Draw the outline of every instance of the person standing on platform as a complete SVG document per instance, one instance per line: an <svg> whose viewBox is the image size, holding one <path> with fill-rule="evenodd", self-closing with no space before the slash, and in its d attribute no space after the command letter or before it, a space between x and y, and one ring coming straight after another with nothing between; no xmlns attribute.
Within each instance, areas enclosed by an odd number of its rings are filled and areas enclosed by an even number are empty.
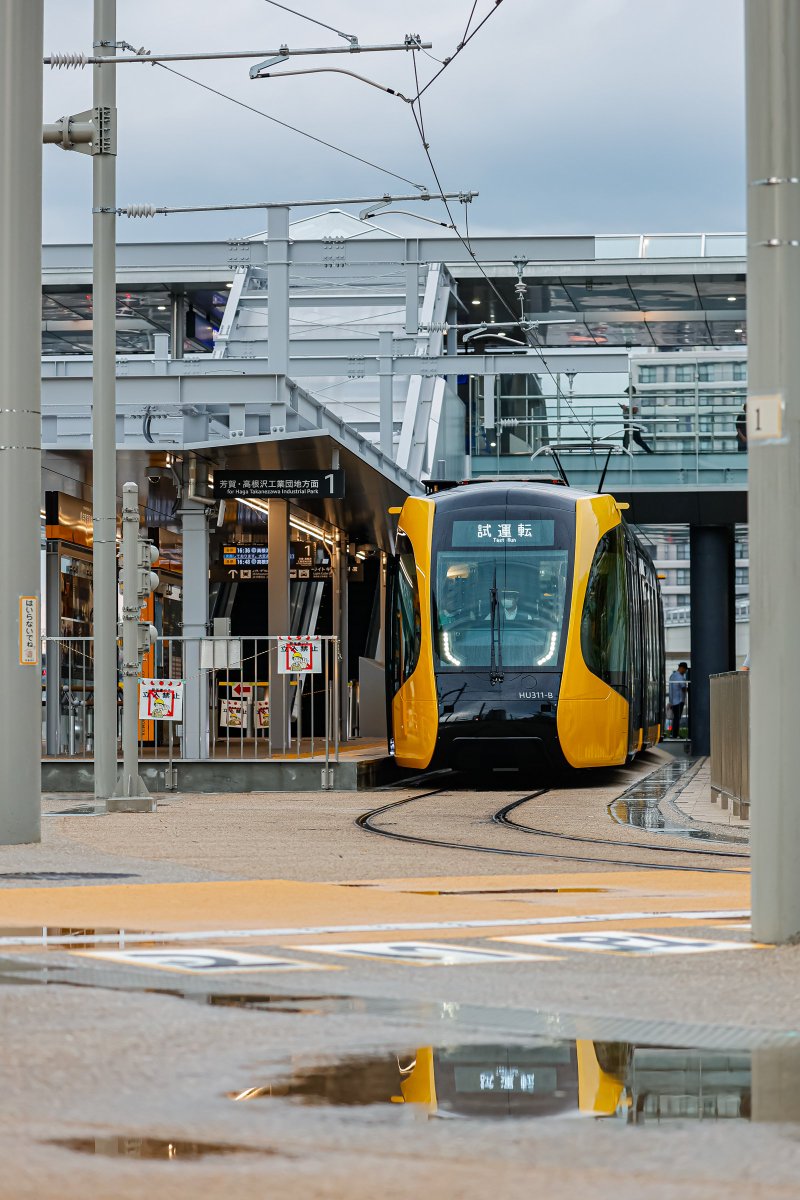
<svg viewBox="0 0 800 1200"><path fill-rule="evenodd" d="M748 448L747 439L747 403L745 402L740 413L736 417L735 425L736 429L737 447L737 452L746 452Z"/></svg>
<svg viewBox="0 0 800 1200"><path fill-rule="evenodd" d="M676 739L679 735L680 726L688 685L687 675L688 664L683 660L669 678L669 702L672 712L671 736Z"/></svg>
<svg viewBox="0 0 800 1200"><path fill-rule="evenodd" d="M628 398L628 404L621 404L624 428L623 433L623 448L628 450L631 440L648 454L652 454L654 450L644 441L642 428L634 419L639 410L638 406L632 403L632 399L636 392L635 387L631 386L624 393Z"/></svg>

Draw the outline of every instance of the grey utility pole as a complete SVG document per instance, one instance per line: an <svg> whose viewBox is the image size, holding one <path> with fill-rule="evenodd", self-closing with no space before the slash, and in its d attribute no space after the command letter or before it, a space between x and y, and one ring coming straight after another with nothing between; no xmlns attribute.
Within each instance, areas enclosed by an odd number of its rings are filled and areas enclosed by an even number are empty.
<svg viewBox="0 0 800 1200"><path fill-rule="evenodd" d="M748 228L748 321L749 367L748 408L751 641L750 749L752 812L752 930L756 941L783 942L800 934L800 798L798 794L797 720L800 709L800 541L796 525L800 506L800 236L800 6L796 0L746 0Z"/></svg>
<svg viewBox="0 0 800 1200"><path fill-rule="evenodd" d="M116 423L115 405L116 309L116 66L93 66L93 102L97 144L93 158L93 470L94 730L95 798L102 802L113 794L117 773L117 590L116 565ZM97 56L114 56L116 51L116 0L94 0L94 49Z"/></svg>
<svg viewBox="0 0 800 1200"><path fill-rule="evenodd" d="M0 572L0 845L40 841L41 775L40 569L41 445L40 385L41 369L41 182L43 0L0 0L0 274L7 296L0 328L0 535L3 568Z"/></svg>
<svg viewBox="0 0 800 1200"><path fill-rule="evenodd" d="M122 582L123 604L122 640L123 706L122 744L123 767L114 795L106 800L109 812L155 812L155 804L139 774L139 720L138 713L139 683L142 659L151 642L151 627L139 622L142 605L158 584L158 576L150 570L158 555L156 548L140 536L139 496L137 484L127 482L122 489Z"/></svg>

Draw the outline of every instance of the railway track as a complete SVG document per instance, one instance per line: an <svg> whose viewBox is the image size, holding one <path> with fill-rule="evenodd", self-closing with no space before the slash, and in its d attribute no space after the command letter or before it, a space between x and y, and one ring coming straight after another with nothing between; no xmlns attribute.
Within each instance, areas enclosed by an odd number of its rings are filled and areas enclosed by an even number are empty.
<svg viewBox="0 0 800 1200"><path fill-rule="evenodd" d="M434 797L452 795L458 790L441 787L373 808L356 818L356 825L364 831L395 840L418 845L530 859L547 859L578 863L669 870L698 871L708 873L743 871L749 856L745 853L685 847L651 845L644 842L625 842L608 838L554 832L511 819L511 814L530 802L551 793L552 789L540 788L504 805L492 814L492 823L543 842L556 842L557 848L518 848L444 839L426 835L425 828L414 832L403 832L381 826L380 819L389 813L409 807ZM623 854L613 857L606 853L591 855L579 851L592 846L599 847L614 846ZM645 861L624 854L627 849L645 851L650 857ZM671 860L675 856L691 859L691 863L677 863ZM710 860L724 859L727 865L714 866ZM564 846L576 846L579 852L569 852Z"/></svg>

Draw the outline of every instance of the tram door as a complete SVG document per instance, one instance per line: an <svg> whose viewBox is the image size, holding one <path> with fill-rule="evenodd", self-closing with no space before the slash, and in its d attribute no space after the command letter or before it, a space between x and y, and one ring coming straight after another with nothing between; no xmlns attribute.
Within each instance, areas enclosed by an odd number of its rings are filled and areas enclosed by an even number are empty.
<svg viewBox="0 0 800 1200"><path fill-rule="evenodd" d="M629 710L629 752L633 753L640 748L640 735L644 722L644 694L643 690L644 678L643 645L644 638L643 601L638 558L633 540L626 536L625 542L626 568L628 587L629 619L628 623L629 649L629 667L628 688Z"/></svg>

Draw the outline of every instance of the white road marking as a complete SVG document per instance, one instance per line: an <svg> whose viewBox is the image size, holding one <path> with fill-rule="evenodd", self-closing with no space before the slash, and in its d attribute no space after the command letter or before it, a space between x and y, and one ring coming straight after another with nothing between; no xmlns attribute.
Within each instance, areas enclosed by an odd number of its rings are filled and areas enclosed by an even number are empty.
<svg viewBox="0 0 800 1200"><path fill-rule="evenodd" d="M307 945L292 948L308 952L374 959L381 959L418 965L489 965L497 963L555 961L554 956L537 954L517 954L505 951L497 951L463 946L458 943L442 944L422 942L400 941L396 942L377 942Z"/></svg>
<svg viewBox="0 0 800 1200"><path fill-rule="evenodd" d="M77 955L96 958L128 965L199 974L217 974L235 971L274 971L331 969L318 963L303 962L291 959L249 954L234 950L206 947L197 947L193 949L132 949L125 951L72 951Z"/></svg>
<svg viewBox="0 0 800 1200"><path fill-rule="evenodd" d="M698 953L754 948L753 943L747 942L705 940L609 930L602 931L546 934L540 935L519 935L495 939L499 941L549 947L559 949L584 950L619 954L646 955Z"/></svg>
<svg viewBox="0 0 800 1200"><path fill-rule="evenodd" d="M84 932L68 935L50 936L44 926L40 936L0 936L0 946L43 947L69 946L73 944L110 945L163 942L174 943L218 939L245 939L336 934L415 932L571 925L604 922L670 919L692 921L750 918L750 910L727 910L677 911L646 911L598 913L569 916L528 917L511 919L431 921L252 929L187 931L123 931L119 934L91 934Z"/></svg>

